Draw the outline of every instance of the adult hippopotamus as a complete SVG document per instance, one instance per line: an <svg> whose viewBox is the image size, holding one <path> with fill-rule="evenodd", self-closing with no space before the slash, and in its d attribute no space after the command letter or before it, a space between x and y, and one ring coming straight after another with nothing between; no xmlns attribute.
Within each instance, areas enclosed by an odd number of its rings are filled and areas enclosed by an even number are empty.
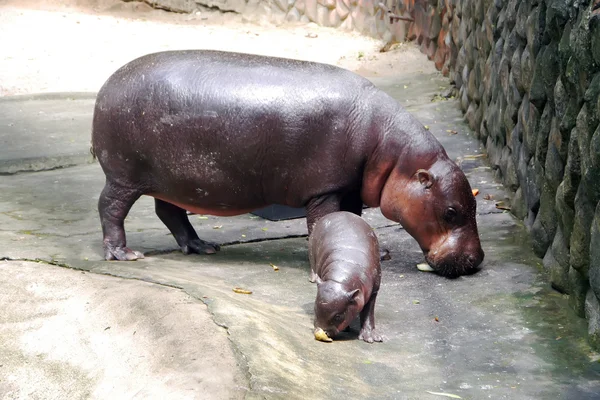
<svg viewBox="0 0 600 400"><path fill-rule="evenodd" d="M142 195L154 196L156 213L169 229L184 253L215 253L219 246L200 240L187 218L186 210L196 213L226 216L242 214L273 204L306 207L309 234L315 221L328 213L344 210L360 215L363 203L372 207L379 206L384 216L399 223L417 240L429 264L442 275L453 276L473 272L483 259L476 221L476 203L466 177L431 133L396 101L364 78L338 67L318 63L227 52L196 50L161 52L140 57L117 70L98 92L93 118L92 149L106 176L106 184L99 198L99 212L103 230L105 259L110 260L135 260L143 255L126 247L124 220L134 202Z"/></svg>
<svg viewBox="0 0 600 400"><path fill-rule="evenodd" d="M375 330L374 310L381 279L379 248L377 237L367 222L360 217L352 213L341 211L322 216L315 224L309 239L309 256L311 268L310 282L317 282L317 295L314 308L315 312L314 326L316 339L328 341L350 325L355 318L360 315L360 327L359 338L370 343L383 341L383 337ZM318 335L319 331L325 332L326 337L320 339Z"/></svg>

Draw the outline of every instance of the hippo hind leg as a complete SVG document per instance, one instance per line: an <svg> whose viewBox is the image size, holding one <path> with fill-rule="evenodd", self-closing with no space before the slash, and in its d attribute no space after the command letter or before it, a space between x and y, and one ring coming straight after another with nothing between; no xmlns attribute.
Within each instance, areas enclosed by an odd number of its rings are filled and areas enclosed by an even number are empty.
<svg viewBox="0 0 600 400"><path fill-rule="evenodd" d="M126 247L126 236L124 228L124 221L133 204L142 195L138 190L121 187L107 180L106 184L99 198L98 207L103 233L103 241L105 260L131 261L136 260L144 257L142 253L130 249Z"/></svg>
<svg viewBox="0 0 600 400"><path fill-rule="evenodd" d="M200 239L189 221L186 211L183 209L170 203L155 198L155 210L158 217L167 227L171 232L184 254L196 253L201 254L214 254L221 249L218 244L206 242Z"/></svg>

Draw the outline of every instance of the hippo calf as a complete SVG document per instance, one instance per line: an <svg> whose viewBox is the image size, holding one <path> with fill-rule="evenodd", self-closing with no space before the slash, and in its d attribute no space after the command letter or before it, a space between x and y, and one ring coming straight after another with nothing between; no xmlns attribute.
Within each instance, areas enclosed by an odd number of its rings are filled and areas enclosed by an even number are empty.
<svg viewBox="0 0 600 400"><path fill-rule="evenodd" d="M309 238L309 256L311 268L310 282L317 282L317 295L315 303L315 334L320 330L324 331L328 338L332 338L347 327L360 314L361 329L358 338L370 343L383 341L383 337L375 331L374 316L375 303L381 279L378 239L370 226L360 217L352 213L340 211L326 215L317 221Z"/></svg>
<svg viewBox="0 0 600 400"><path fill-rule="evenodd" d="M434 136L396 101L364 78L338 67L318 63L227 52L195 50L162 52L143 56L123 66L110 77L98 93L93 117L92 150L107 177L98 204L103 233L104 255L107 260L135 260L143 255L127 247L124 220L133 204L142 195L155 197L155 212L171 232L184 253L215 253L220 247L199 238L189 221L186 212L226 216L242 214L274 204L306 208L309 234L317 219L340 210L361 214L363 204L380 208L385 217L398 222L417 240L429 264L442 275L456 276L475 271L483 258L475 217L476 203L465 175L449 157Z"/></svg>

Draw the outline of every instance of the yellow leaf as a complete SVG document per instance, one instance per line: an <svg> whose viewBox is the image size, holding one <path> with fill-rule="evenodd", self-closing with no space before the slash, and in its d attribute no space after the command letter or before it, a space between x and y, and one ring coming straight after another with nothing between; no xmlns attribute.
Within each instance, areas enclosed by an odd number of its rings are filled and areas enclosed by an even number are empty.
<svg viewBox="0 0 600 400"><path fill-rule="evenodd" d="M279 267L271 263L270 264L270 265L273 269L275 271L279 271Z"/></svg>
<svg viewBox="0 0 600 400"><path fill-rule="evenodd" d="M457 395L448 393L437 392L425 391L428 393L434 395L447 397L457 399L461 399L463 398Z"/></svg>
<svg viewBox="0 0 600 400"><path fill-rule="evenodd" d="M244 294L252 294L252 291L251 291L237 287L236 287L232 289L235 293Z"/></svg>

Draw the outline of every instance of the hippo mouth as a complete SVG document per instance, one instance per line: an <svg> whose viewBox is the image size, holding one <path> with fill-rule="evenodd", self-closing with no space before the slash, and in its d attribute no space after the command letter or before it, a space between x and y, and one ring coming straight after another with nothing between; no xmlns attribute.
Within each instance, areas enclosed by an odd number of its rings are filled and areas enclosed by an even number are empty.
<svg viewBox="0 0 600 400"><path fill-rule="evenodd" d="M455 254L449 254L443 257L435 256L431 251L424 251L425 258L427 262L434 270L434 272L447 278L453 279L462 276L474 274L480 270L480 265L482 257L480 258L472 255L462 254L459 255Z"/></svg>

